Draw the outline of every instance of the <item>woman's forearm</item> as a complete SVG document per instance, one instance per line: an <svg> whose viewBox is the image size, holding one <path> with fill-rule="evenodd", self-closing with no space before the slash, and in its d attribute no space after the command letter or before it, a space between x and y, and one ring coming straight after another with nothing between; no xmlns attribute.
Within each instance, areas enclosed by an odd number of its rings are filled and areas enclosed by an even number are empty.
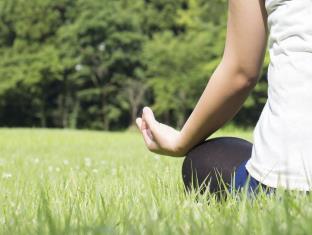
<svg viewBox="0 0 312 235"><path fill-rule="evenodd" d="M194 146L208 137L228 121L233 118L242 106L248 95L255 85L257 81L257 78L250 78L242 72L241 72L233 66L229 66L221 62L211 77L205 89L192 113L181 130L180 145L182 151L187 152Z"/></svg>

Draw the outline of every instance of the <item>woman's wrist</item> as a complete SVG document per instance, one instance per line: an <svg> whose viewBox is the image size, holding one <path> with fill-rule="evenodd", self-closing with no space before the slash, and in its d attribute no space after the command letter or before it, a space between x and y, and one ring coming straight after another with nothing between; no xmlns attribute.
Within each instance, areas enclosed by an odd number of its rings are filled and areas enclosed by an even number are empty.
<svg viewBox="0 0 312 235"><path fill-rule="evenodd" d="M184 156L188 153L191 148L189 145L189 144L186 138L185 137L184 132L182 132L182 129L179 133L177 142L176 151L178 155Z"/></svg>
<svg viewBox="0 0 312 235"><path fill-rule="evenodd" d="M196 132L193 132L185 128L190 128L185 125L184 126L181 130L179 136L178 146L179 151L185 155L196 145L206 140L207 137L202 137L204 138L199 139L199 136L198 136L193 133L200 133L200 131Z"/></svg>

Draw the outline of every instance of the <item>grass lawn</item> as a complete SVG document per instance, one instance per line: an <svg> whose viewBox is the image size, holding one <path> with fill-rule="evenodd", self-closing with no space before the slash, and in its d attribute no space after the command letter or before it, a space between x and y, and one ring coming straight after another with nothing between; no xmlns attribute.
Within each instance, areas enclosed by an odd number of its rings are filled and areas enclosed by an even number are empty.
<svg viewBox="0 0 312 235"><path fill-rule="evenodd" d="M279 192L273 196L260 195L253 200L247 199L244 194L229 197L226 201L218 202L213 195L198 197L194 194L184 194L181 173L182 158L171 158L157 155L147 151L138 132L114 133L83 131L27 129L0 129L0 234L153 234L284 234L312 234L312 196L295 193L287 193ZM215 136L237 136L251 140L252 132L229 129L217 132Z"/></svg>

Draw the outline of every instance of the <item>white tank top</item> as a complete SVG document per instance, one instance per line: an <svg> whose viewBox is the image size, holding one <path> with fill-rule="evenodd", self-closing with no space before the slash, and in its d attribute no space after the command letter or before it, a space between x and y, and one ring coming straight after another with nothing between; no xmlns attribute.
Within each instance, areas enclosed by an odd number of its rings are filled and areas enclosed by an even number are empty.
<svg viewBox="0 0 312 235"><path fill-rule="evenodd" d="M268 98L253 133L253 145L251 158L247 163L246 167L251 176L266 185L273 187L281 187L289 189L312 190L312 0L266 0L265 4L268 15L268 21L269 37L268 42L270 57L270 62L268 70Z"/></svg>

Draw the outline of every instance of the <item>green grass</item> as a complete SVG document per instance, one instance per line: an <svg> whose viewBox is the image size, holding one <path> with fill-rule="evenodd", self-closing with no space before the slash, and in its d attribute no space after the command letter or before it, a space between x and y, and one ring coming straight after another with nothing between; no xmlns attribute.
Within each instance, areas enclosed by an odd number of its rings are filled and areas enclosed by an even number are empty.
<svg viewBox="0 0 312 235"><path fill-rule="evenodd" d="M0 234L173 234L302 234L312 234L312 196L292 193L279 192L272 196L265 196L261 194L254 199L247 199L244 194L231 196L225 201L218 202L213 195L197 196L193 193L188 195L184 193L181 175L182 158L171 158L157 155L147 151L139 134L135 132L117 133L59 130L4 129L0 129ZM251 140L252 132L232 129L217 132L216 136L237 136Z"/></svg>

